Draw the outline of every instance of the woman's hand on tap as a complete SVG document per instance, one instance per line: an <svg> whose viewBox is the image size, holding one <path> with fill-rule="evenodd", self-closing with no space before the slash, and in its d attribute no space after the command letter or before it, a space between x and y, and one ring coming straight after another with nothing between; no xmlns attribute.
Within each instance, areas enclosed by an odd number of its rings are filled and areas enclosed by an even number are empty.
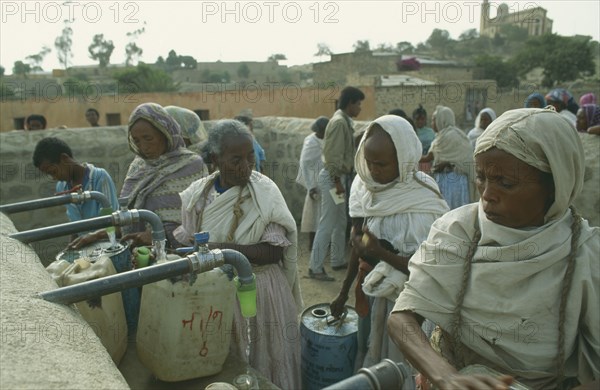
<svg viewBox="0 0 600 390"><path fill-rule="evenodd" d="M78 249L85 247L103 239L107 239L107 235L105 230L98 230L98 231L80 236L75 239L68 244L67 247L68 250L73 249L77 250Z"/></svg>
<svg viewBox="0 0 600 390"><path fill-rule="evenodd" d="M150 231L143 231L145 232L130 233L123 236L120 241L123 242L127 241L131 241L130 248L131 250L137 247L142 246L152 246L152 237Z"/></svg>

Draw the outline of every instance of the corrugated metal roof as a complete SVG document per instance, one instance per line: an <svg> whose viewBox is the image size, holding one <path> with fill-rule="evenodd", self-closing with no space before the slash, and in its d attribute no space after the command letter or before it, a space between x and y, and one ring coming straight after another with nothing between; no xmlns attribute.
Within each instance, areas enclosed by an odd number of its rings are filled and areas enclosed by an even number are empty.
<svg viewBox="0 0 600 390"><path fill-rule="evenodd" d="M378 77L380 81L379 85L385 87L389 86L410 85L418 86L431 85L435 85L436 83L431 81L418 78L412 76L404 75L383 75Z"/></svg>

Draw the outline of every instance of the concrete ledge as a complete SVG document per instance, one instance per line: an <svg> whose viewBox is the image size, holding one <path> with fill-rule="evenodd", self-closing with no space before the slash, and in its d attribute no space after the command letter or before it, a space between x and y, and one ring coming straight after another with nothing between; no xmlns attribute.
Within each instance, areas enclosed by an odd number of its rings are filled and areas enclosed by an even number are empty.
<svg viewBox="0 0 600 390"><path fill-rule="evenodd" d="M0 353L0 388L5 389L129 389L127 383L110 358L94 331L72 307L47 302L38 297L37 293L58 288L31 247L8 237L8 235L17 231L12 222L6 215L0 213L0 314L1 330Z"/></svg>

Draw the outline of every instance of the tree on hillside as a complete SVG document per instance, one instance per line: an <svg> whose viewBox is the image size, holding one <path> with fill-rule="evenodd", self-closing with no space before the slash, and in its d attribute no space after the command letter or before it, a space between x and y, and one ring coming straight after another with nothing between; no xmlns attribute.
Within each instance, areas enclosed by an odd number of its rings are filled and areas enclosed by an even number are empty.
<svg viewBox="0 0 600 390"><path fill-rule="evenodd" d="M541 36L528 39L513 59L515 65L520 75L524 75L536 67L543 67L543 86L549 88L567 81L572 81L578 78L595 74L593 51L594 45L590 37L575 36L571 37L560 36L556 34L546 34Z"/></svg>
<svg viewBox="0 0 600 390"><path fill-rule="evenodd" d="M446 57L447 53L451 52L451 47L454 42L450 37L448 30L434 29L429 38L427 40L425 44L435 51L439 53L442 57Z"/></svg>
<svg viewBox="0 0 600 390"><path fill-rule="evenodd" d="M396 51L400 53L401 54L413 54L415 49L411 42L405 41L401 41L396 44Z"/></svg>
<svg viewBox="0 0 600 390"><path fill-rule="evenodd" d="M64 21L65 25L60 36L55 39L55 45L57 52L58 59L65 69L67 69L69 64L70 60L73 56L71 49L72 49L72 43L73 31L69 24L73 21L66 20Z"/></svg>
<svg viewBox="0 0 600 390"><path fill-rule="evenodd" d="M392 45L388 43L381 43L379 44L378 44L375 50L375 51L382 52L395 52L395 47Z"/></svg>
<svg viewBox="0 0 600 390"><path fill-rule="evenodd" d="M171 71L182 68L187 69L195 69L197 66L197 62L192 56L186 55L187 56L178 55L174 50L170 50L165 61L161 56L156 64L162 65L167 71Z"/></svg>
<svg viewBox="0 0 600 390"><path fill-rule="evenodd" d="M19 60L20 61L15 61L13 67L12 71L14 75L21 76L27 78L27 74L31 73L31 67L30 65Z"/></svg>
<svg viewBox="0 0 600 390"><path fill-rule="evenodd" d="M51 52L51 51L50 47L44 46L43 47L39 53L27 56L26 59L29 64L31 67L31 71L35 72L36 71L40 71L42 70L41 65L46 55Z"/></svg>
<svg viewBox="0 0 600 390"><path fill-rule="evenodd" d="M505 87L513 87L518 85L518 74L515 66L513 62L504 62L501 57L485 55L481 55L475 59L475 63L480 69L479 77L482 79L491 79L496 80L498 87L504 88Z"/></svg>
<svg viewBox="0 0 600 390"><path fill-rule="evenodd" d="M315 56L321 58L319 57L327 56L331 56L333 53L330 49L328 45L325 43L318 43L317 46L317 52L313 55Z"/></svg>
<svg viewBox="0 0 600 390"><path fill-rule="evenodd" d="M459 39L461 41L463 41L475 39L479 37L479 33L478 33L477 29L469 29L460 34Z"/></svg>
<svg viewBox="0 0 600 390"><path fill-rule="evenodd" d="M272 62L276 62L282 60L287 60L287 58L284 54L278 53L274 54L272 54L272 55L268 57L267 61Z"/></svg>
<svg viewBox="0 0 600 390"><path fill-rule="evenodd" d="M180 65L179 57L175 51L176 50L170 50L166 59L165 58L165 63L167 67L171 69L175 69L179 67Z"/></svg>
<svg viewBox="0 0 600 390"><path fill-rule="evenodd" d="M93 36L93 40L88 49L90 56L90 58L98 61L100 68L105 68L110 62L110 58L114 49L114 45L112 40L105 40L103 34L97 34Z"/></svg>
<svg viewBox="0 0 600 390"><path fill-rule="evenodd" d="M355 44L353 44L354 52L357 53L371 52L370 46L370 44L368 40L357 40Z"/></svg>
<svg viewBox="0 0 600 390"><path fill-rule="evenodd" d="M196 69L197 65L197 61L191 56L187 55L188 56L179 56L180 61L181 65L180 66L186 69Z"/></svg>
<svg viewBox="0 0 600 390"><path fill-rule="evenodd" d="M250 74L250 70L247 64L245 63L243 63L238 67L237 72L238 77L243 78L241 79L246 79L248 78Z"/></svg>
<svg viewBox="0 0 600 390"><path fill-rule="evenodd" d="M115 74L114 77L117 81L121 91L129 93L154 92L169 92L176 91L179 86L175 84L169 75L165 71L158 69L154 69L144 63L140 63L134 68L127 68Z"/></svg>
<svg viewBox="0 0 600 390"><path fill-rule="evenodd" d="M4 67L0 65L0 76L4 76L5 70L5 68Z"/></svg>
<svg viewBox="0 0 600 390"><path fill-rule="evenodd" d="M469 29L460 34L459 40L453 42L452 47L451 57L459 58L463 59L483 55L484 53L489 55L493 51L492 48L491 39L486 36L480 36L476 29Z"/></svg>
<svg viewBox="0 0 600 390"><path fill-rule="evenodd" d="M139 37L141 35L145 32L145 27L143 27L125 34L130 40L125 47L126 61L126 66L134 65L134 63L138 61L141 57L143 53L143 49L140 48L135 42ZM144 21L144 26L146 23Z"/></svg>

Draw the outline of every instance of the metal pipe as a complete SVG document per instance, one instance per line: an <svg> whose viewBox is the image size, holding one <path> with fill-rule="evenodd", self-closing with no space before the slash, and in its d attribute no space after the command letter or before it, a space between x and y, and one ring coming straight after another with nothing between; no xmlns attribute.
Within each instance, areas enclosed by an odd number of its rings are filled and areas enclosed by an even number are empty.
<svg viewBox="0 0 600 390"><path fill-rule="evenodd" d="M106 277L92 280L66 287L59 288L48 292L40 293L40 297L48 301L64 304L74 303L132 288L188 273L202 273L225 264L225 258L234 259L238 273L247 274L247 268L251 269L249 261L241 253L231 250L226 250L226 254L220 250L216 249L208 252L197 252L181 259L169 261L151 266L129 271Z"/></svg>
<svg viewBox="0 0 600 390"><path fill-rule="evenodd" d="M165 230L164 232L164 226L160 218L154 213L148 210L139 209L141 210L137 210L139 215L139 219L146 222L150 223L152 230L152 238L154 241L161 240L166 240Z"/></svg>
<svg viewBox="0 0 600 390"><path fill-rule="evenodd" d="M113 215L107 215L93 218L46 227L10 234L9 237L16 239L24 243L29 243L76 233L104 228L111 226L122 226L115 223Z"/></svg>
<svg viewBox="0 0 600 390"><path fill-rule="evenodd" d="M59 288L51 291L40 293L40 297L48 301L64 304L69 304L84 301L93 298L121 291L129 288L138 287L146 284L181 275L192 271L193 266L188 258L182 258L177 260L165 262L151 266L124 272L106 277L87 281L71 286Z"/></svg>
<svg viewBox="0 0 600 390"><path fill-rule="evenodd" d="M230 249L222 249L221 251L224 257L224 263L229 264L236 268L238 274L238 278L242 284L248 284L253 282L254 278L251 265L248 259L241 253L237 251Z"/></svg>
<svg viewBox="0 0 600 390"><path fill-rule="evenodd" d="M109 200L103 193L96 191L86 191L81 193L71 193L44 198L21 202L3 205L0 206L0 212L8 214L45 208L72 203L83 203L88 200L92 199L97 201L101 204L103 208L107 208L112 207Z"/></svg>
<svg viewBox="0 0 600 390"><path fill-rule="evenodd" d="M410 371L403 363L396 363L389 359L384 359L379 363L368 368L361 368L356 375L334 384L323 389L324 390L343 390L350 389L375 390L400 389L406 380L412 377Z"/></svg>
<svg viewBox="0 0 600 390"><path fill-rule="evenodd" d="M10 234L9 237L16 239L24 243L28 243L56 237L109 227L110 226L123 226L130 225L137 222L141 219L150 223L153 229L152 236L154 240L166 240L166 235L162 223L159 217L151 211L145 210L121 210L113 212L111 215L97 217L79 221L72 222Z"/></svg>

